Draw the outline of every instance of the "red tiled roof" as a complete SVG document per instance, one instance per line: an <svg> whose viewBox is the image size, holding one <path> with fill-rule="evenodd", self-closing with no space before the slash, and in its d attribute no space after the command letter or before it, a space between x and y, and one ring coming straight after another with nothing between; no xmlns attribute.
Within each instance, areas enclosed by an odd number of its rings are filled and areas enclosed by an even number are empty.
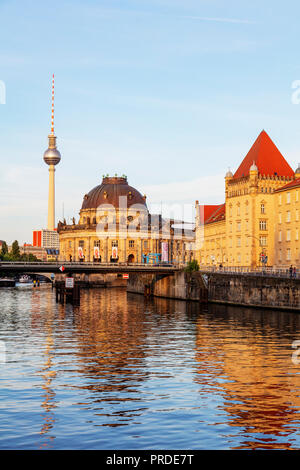
<svg viewBox="0 0 300 470"><path fill-rule="evenodd" d="M219 209L219 205L204 205L203 208L204 223L206 223L206 222L217 209L218 207ZM202 222L203 224L203 221Z"/></svg>
<svg viewBox="0 0 300 470"><path fill-rule="evenodd" d="M225 219L225 203L220 205L219 205L215 211L205 220L205 224L214 223L212 222L217 222L221 221Z"/></svg>
<svg viewBox="0 0 300 470"><path fill-rule="evenodd" d="M200 224L205 224L208 219L216 210L219 206L220 205L199 205L198 209L199 213Z"/></svg>
<svg viewBox="0 0 300 470"><path fill-rule="evenodd" d="M278 191L289 189L289 188L300 187L300 178L296 178L296 179L288 183L281 187L276 189L275 192L280 192Z"/></svg>
<svg viewBox="0 0 300 470"><path fill-rule="evenodd" d="M276 146L265 131L263 130L260 134L243 160L233 177L234 178L240 178L244 176L248 176L250 167L254 161L258 169L260 175L272 175L276 174L280 176L294 176L294 172Z"/></svg>

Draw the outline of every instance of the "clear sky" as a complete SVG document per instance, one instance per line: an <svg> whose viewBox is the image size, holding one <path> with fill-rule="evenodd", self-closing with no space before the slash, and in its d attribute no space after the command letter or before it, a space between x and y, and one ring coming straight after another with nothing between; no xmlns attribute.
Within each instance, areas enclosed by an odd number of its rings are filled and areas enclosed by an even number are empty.
<svg viewBox="0 0 300 470"><path fill-rule="evenodd" d="M56 170L56 218L78 216L84 194L101 182L103 174L126 174L130 184L146 194L148 203L168 205L172 202L193 204L197 198L200 203L224 203L224 175L229 167L234 171L262 129L266 130L292 167L296 169L300 156L300 106L292 102L293 84L300 76L299 29L300 3L295 0L250 0L114 0L56 1L0 1L0 79L6 90L5 104L0 104L0 238L11 242L17 238L20 243L32 241L32 230L47 226L48 170L42 158L50 128L51 75L55 73L55 132L62 159Z"/></svg>

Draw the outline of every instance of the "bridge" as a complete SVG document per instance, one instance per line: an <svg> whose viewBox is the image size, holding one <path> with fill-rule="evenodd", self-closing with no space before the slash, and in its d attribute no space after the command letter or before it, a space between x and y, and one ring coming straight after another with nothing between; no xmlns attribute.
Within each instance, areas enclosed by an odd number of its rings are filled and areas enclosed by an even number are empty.
<svg viewBox="0 0 300 470"><path fill-rule="evenodd" d="M120 273L142 273L165 274L172 274L181 270L182 266L170 264L165 264L161 263L152 265L143 263L104 263L76 262L0 262L0 272L3 273L19 274L23 273L30 274L55 274L64 272L65 273L95 274Z"/></svg>

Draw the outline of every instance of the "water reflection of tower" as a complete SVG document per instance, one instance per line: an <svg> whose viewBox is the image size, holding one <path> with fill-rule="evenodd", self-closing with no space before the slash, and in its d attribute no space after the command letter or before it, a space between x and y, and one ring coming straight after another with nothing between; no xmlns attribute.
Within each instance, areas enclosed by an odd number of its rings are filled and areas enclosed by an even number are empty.
<svg viewBox="0 0 300 470"><path fill-rule="evenodd" d="M42 400L41 406L45 412L42 416L43 420L40 432L41 435L45 435L48 441L52 442L56 437L49 434L55 423L55 416L53 411L56 406L55 398L56 394L53 388L52 382L57 374L55 370L53 370L53 352L54 346L53 331L54 313L52 306L53 298L50 291L43 292L43 297L41 300L41 291L34 291L32 296L31 317L31 327L45 332L46 336L44 354L44 363L42 368L37 373L42 377L43 381L41 386L44 391L42 395L43 402ZM50 443L44 442L41 447L48 447Z"/></svg>
<svg viewBox="0 0 300 470"><path fill-rule="evenodd" d="M49 145L47 150L45 152L43 157L46 164L49 165L49 185L48 208L48 230L54 230L55 226L55 166L60 162L61 158L60 152L56 149L56 137L54 133L54 75L53 73L52 84L52 101L51 124L51 131L48 137L49 141Z"/></svg>

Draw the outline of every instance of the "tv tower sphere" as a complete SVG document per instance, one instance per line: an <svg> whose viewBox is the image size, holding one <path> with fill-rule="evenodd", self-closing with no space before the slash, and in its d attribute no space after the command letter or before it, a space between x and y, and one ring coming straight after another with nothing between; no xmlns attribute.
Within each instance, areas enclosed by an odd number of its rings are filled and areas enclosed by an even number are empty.
<svg viewBox="0 0 300 470"><path fill-rule="evenodd" d="M51 148L49 143L49 147L44 153L44 157L43 155L44 160L47 165L56 165L60 162L61 158L60 152L55 148L56 147ZM49 135L49 141L50 139L51 135L50 137Z"/></svg>

